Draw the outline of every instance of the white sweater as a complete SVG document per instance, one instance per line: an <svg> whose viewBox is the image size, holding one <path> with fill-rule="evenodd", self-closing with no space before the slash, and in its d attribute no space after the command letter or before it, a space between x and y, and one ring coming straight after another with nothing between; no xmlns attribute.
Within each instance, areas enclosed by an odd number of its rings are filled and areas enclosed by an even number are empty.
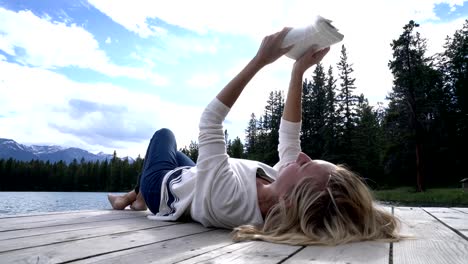
<svg viewBox="0 0 468 264"><path fill-rule="evenodd" d="M282 119L279 131L279 144L278 149L280 161L273 167L257 161L229 158L226 152L226 147L222 123L230 110L228 107L215 98L205 109L201 117L199 127L199 154L196 167L188 168L178 168L184 171L177 177L171 176L177 169L166 174L162 183L160 207L158 214L147 216L151 219L160 220L178 220L182 215L190 214L191 218L207 227L212 226L226 228L231 228L246 224L258 225L263 224L263 220L258 203L256 184L257 169L262 169L269 177L272 182L277 178L277 170L282 164L296 160L300 150L300 140L299 136L301 123L295 123Z"/></svg>

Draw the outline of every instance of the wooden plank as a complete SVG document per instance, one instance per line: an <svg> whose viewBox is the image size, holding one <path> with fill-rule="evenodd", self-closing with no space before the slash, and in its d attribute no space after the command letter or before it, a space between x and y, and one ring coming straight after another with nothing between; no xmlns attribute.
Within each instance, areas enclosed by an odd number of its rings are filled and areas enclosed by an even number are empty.
<svg viewBox="0 0 468 264"><path fill-rule="evenodd" d="M181 264L210 263L254 263L262 264L265 263L277 263L287 258L302 248L299 246L293 246L256 241L246 242L238 243L228 246L188 259L177 263Z"/></svg>
<svg viewBox="0 0 468 264"><path fill-rule="evenodd" d="M0 253L0 258L3 263L51 263L66 262L88 258L94 256L147 245L198 233L206 232L210 230L194 223L188 223L186 224L172 225L161 228L155 228L109 235L86 239L83 239L37 247Z"/></svg>
<svg viewBox="0 0 468 264"><path fill-rule="evenodd" d="M126 263L130 262L141 263L157 262L160 263L172 263L181 261L185 259L182 263L211 262L219 263L230 262L242 262L275 263L286 258L300 247L292 247L296 250L288 252L283 250L284 245L280 245L261 242L239 243L233 245L227 231L221 231L221 238L224 243L219 244L217 249L211 247L219 242L208 233L204 233L165 242L165 246L158 243L140 248L127 250L90 258L79 262L82 263ZM388 243L369 242L378 245L376 246L371 246L373 251L377 246L380 250L384 249L384 254L385 262L388 263ZM197 246L204 250L205 253L192 249ZM385 210L391 211L391 207L384 207ZM198 257L190 259L193 255ZM278 256L278 251L283 253ZM202 237L207 236L209 240ZM369 262L367 258L363 261ZM258 244L265 245L259 247ZM192 251L199 252L196 254ZM355 244L350 244L349 247ZM357 257L352 258L357 260ZM290 253L289 255L284 253ZM224 247L226 245L230 246Z"/></svg>
<svg viewBox="0 0 468 264"><path fill-rule="evenodd" d="M464 213L468 214L468 208L456 207L452 207L452 209L460 211Z"/></svg>
<svg viewBox="0 0 468 264"><path fill-rule="evenodd" d="M389 257L390 243L370 241L366 242L353 243L331 247L327 246L310 246L305 248L283 263L285 264L319 262L318 263L324 262L355 263L389 263ZM391 206L376 203L375 206L381 210L383 210L392 213L392 209Z"/></svg>
<svg viewBox="0 0 468 264"><path fill-rule="evenodd" d="M38 216L51 215L67 214L74 213L82 213L93 212L102 211L102 209L98 210L75 210L67 211L47 212L39 212L22 214L8 215L0 215L0 220L5 219L15 218L24 217Z"/></svg>
<svg viewBox="0 0 468 264"><path fill-rule="evenodd" d="M437 213L456 213L454 212L462 213L458 211L457 211L452 208L444 207L421 207L423 210L432 212Z"/></svg>
<svg viewBox="0 0 468 264"><path fill-rule="evenodd" d="M0 218L0 224L19 223L26 223L47 221L54 220L68 219L71 217L88 217L92 216L112 214L117 215L126 215L134 213L141 214L150 214L150 211L134 211L129 209L127 210L94 210L74 211L66 212L47 213L32 215L27 215L11 216Z"/></svg>
<svg viewBox="0 0 468 264"><path fill-rule="evenodd" d="M389 243L371 241L367 242L351 243L332 247L328 246L310 246L305 248L283 263L287 264L317 263L389 263L389 253L390 243Z"/></svg>
<svg viewBox="0 0 468 264"><path fill-rule="evenodd" d="M40 235L23 237L8 239L0 241L0 253L8 251L46 245L55 243L59 243L81 239L96 237L119 233L136 231L151 228L177 224L173 222L168 222L154 221L142 218L134 218L132 219L123 219L93 223L84 223L90 226L86 229L68 230L64 230L60 232L54 231Z"/></svg>
<svg viewBox="0 0 468 264"><path fill-rule="evenodd" d="M187 236L141 247L115 252L90 258L75 262L74 263L86 264L89 263L105 264L124 263L173 263L182 261L204 254L214 251L233 244L229 234L229 230L218 229L211 231Z"/></svg>
<svg viewBox="0 0 468 264"><path fill-rule="evenodd" d="M64 225L54 226L46 226L29 229L21 229L17 230L0 232L0 244L2 240L22 238L25 237L32 237L46 234L50 234L71 231L83 230L88 229L97 228L112 225L124 225L128 222L139 222L146 221L155 222L153 221L141 216L129 218L125 217L120 219L99 221Z"/></svg>
<svg viewBox="0 0 468 264"><path fill-rule="evenodd" d="M48 213L33 215L25 215L13 216L5 217L0 219L0 225L6 224L17 223L22 223L39 222L52 220L67 219L72 216L77 217L82 217L100 215L112 213L117 213L120 211L114 210L95 210L91 211L74 211L66 213Z"/></svg>
<svg viewBox="0 0 468 264"><path fill-rule="evenodd" d="M449 208L434 208L428 207L430 208L422 208L424 210L432 215L450 227L456 230L465 236L465 238L468 237L468 214L466 214L457 210Z"/></svg>
<svg viewBox="0 0 468 264"><path fill-rule="evenodd" d="M392 208L393 207L385 204L383 204L379 202L374 202L374 207L378 208L378 209L387 211L391 213Z"/></svg>
<svg viewBox="0 0 468 264"><path fill-rule="evenodd" d="M116 219L140 217L144 217L149 213L145 212L140 212L128 210L123 211L113 210L104 210L102 211L97 211L81 213L77 213L53 215L44 215L27 217L2 219L0 222L0 233L6 231L35 228L50 226L68 225L72 224L93 222L98 221L104 221Z"/></svg>
<svg viewBox="0 0 468 264"><path fill-rule="evenodd" d="M404 240L393 244L393 263L421 263L425 264L436 263L465 263L468 258L468 241L464 239L425 212L421 208L401 207L397 207L394 211L395 215L402 220L402 228L401 232L406 235L410 235L414 238Z"/></svg>

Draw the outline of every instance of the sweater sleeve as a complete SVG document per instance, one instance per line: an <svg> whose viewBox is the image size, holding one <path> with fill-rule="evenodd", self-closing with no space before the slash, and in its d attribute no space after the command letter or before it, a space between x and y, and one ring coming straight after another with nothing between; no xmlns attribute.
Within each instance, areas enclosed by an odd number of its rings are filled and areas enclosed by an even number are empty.
<svg viewBox="0 0 468 264"><path fill-rule="evenodd" d="M209 157L217 156L219 158L227 158L223 155L227 155L226 150L225 141L222 123L231 109L225 105L215 97L208 105L203 112L199 124L199 154L197 162L197 167L204 164Z"/></svg>
<svg viewBox="0 0 468 264"><path fill-rule="evenodd" d="M222 123L230 109L216 98L204 109L199 124L199 154L197 162L197 182L192 207L192 216L194 220L198 221L206 226L213 226L230 228L238 225L247 223L257 214L255 201L249 201L256 198L246 196L246 188L252 188L251 183L234 171L229 162L229 157L226 151L226 147Z"/></svg>
<svg viewBox="0 0 468 264"><path fill-rule="evenodd" d="M300 132L301 130L301 122L293 122L286 120L282 118L280 123L279 134L279 142L278 146L279 162L273 167L277 170L284 164L296 160L301 150Z"/></svg>

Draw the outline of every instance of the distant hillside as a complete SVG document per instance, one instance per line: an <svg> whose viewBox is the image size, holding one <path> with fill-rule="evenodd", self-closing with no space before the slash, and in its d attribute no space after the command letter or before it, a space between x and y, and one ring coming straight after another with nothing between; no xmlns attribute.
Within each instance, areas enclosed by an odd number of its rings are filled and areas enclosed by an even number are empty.
<svg viewBox="0 0 468 264"><path fill-rule="evenodd" d="M22 161L29 161L33 159L54 162L62 160L68 163L72 162L75 158L78 162L83 158L87 161L97 161L95 160L103 161L112 159L113 154L106 154L101 152L97 154L94 154L82 149L76 148L66 148L59 146L41 146L35 145L29 146L17 143L15 140L0 138L0 159L7 159L11 158ZM129 162L133 164L134 159L130 157L120 158L123 159L128 158Z"/></svg>

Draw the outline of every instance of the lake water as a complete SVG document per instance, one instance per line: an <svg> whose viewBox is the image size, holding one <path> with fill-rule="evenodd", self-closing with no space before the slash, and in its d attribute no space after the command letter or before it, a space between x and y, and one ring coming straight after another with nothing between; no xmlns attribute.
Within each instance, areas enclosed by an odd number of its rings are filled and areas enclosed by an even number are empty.
<svg viewBox="0 0 468 264"><path fill-rule="evenodd" d="M5 215L30 214L44 212L72 211L77 210L88 210L111 209L111 207L107 199L107 193L101 192L0 192L0 216Z"/></svg>

